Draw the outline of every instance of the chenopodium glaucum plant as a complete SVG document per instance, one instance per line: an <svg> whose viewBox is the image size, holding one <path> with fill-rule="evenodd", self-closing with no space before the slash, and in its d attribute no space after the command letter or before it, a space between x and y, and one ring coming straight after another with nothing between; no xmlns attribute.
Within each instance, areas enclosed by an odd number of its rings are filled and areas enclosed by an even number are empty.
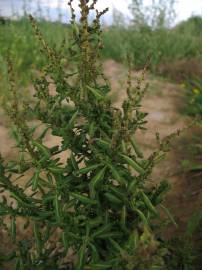
<svg viewBox="0 0 202 270"><path fill-rule="evenodd" d="M19 157L17 161L7 162L1 156L0 167L0 190L2 194L0 204L0 223L5 234L9 235L12 241L11 252L1 256L1 260L14 260L15 269L93 269L164 269L164 250L156 237L154 229L159 218L158 206L163 201L163 195L168 187L165 183L154 186L148 183L153 168L167 150L168 141L161 142L159 148L146 159L135 139L135 134L138 129L144 129L146 113L141 112L141 102L146 89L143 85L145 70L134 87L131 81L131 66L128 71L127 96L120 109L113 107L108 96L110 86L103 73L99 58L102 47L100 18L107 10L100 12L95 9L96 1L80 0L81 21L77 23L72 1L70 0L72 37L68 44L69 59L67 71L63 53L65 46L65 42L59 51L50 48L44 39L34 19L30 17L36 36L42 44L42 50L46 57L48 63L34 82L35 90L35 102L30 105L20 103L14 80L12 65L8 63L12 100L7 106L7 111L14 125ZM61 138L61 144L49 146L45 145L46 135L50 133ZM40 121L43 130L40 134L36 132L37 127L30 127L30 116ZM93 10L96 18L90 23L89 16ZM61 162L60 154L67 154L66 162ZM50 85L54 85L56 90L53 95L50 91ZM19 226L24 228L24 233L19 232Z"/></svg>

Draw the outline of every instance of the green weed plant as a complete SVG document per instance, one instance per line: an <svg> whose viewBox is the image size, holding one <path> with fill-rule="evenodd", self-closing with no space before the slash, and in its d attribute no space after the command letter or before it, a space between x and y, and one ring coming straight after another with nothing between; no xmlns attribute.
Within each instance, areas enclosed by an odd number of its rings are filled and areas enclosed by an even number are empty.
<svg viewBox="0 0 202 270"><path fill-rule="evenodd" d="M127 97L120 109L113 107L109 98L110 86L103 73L100 58L103 47L100 19L107 9L100 12L95 9L96 1L79 0L81 15L79 24L76 23L76 15L70 0L69 5L71 12L72 38L68 45L69 63L70 68L66 69L63 51L65 43L58 49L50 47L42 35L34 19L29 16L36 35L42 46L43 54L47 62L34 82L35 92L35 103L29 105L19 101L12 64L8 62L11 102L6 104L7 112L15 127L16 146L18 150L18 161L7 161L0 158L0 223L3 233L10 237L12 244L7 254L1 253L0 262L13 261L15 265L13 269L19 270L42 269L74 269L79 270L118 269L165 269L165 258L167 251L162 241L157 240L156 228L159 228L161 222L159 210L161 208L171 217L169 213L162 204L165 192L169 189L168 183L152 184L151 175L153 169L169 149L169 141L177 134L173 134L162 141L158 138L159 148L146 159L137 142L135 135L138 130L145 130L146 118L147 114L141 111L141 101L145 94L144 78L146 67L134 86L131 82L131 63L128 74ZM48 147L45 143L47 133L61 138L61 145L57 144ZM30 115L41 123L44 129L39 135L36 131L38 126L30 127ZM95 12L95 20L90 24L88 19L91 11ZM54 95L50 91L50 86L53 82L57 91ZM60 157L61 153L68 156L65 162L61 162ZM19 231L19 226L23 229L23 233Z"/></svg>

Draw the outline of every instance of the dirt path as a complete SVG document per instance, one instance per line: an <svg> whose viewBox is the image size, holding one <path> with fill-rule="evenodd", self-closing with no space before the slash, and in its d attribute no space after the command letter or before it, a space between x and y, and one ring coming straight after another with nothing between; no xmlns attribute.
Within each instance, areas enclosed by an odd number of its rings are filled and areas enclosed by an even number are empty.
<svg viewBox="0 0 202 270"><path fill-rule="evenodd" d="M143 110L149 114L147 118L148 122L147 127L149 131L143 132L138 132L137 139L141 145L144 151L146 156L156 149L156 132L159 132L162 138L179 129L183 128L186 124L187 120L179 113L178 106L182 101L183 91L179 86L160 80L155 79L148 75L147 80L149 81L150 85L148 93L143 102ZM162 180L167 180L172 184L172 189L167 198L166 203L174 214L178 223L180 224L180 228L185 227L188 218L191 216L192 212L202 206L202 196L199 191L202 187L198 184L189 183L182 173L180 173L182 156L178 155L176 149L173 149L168 155L166 160L161 163L155 170L153 174L153 181L156 183ZM111 96L116 106L120 106L122 101L126 95L125 91L126 87L125 83L127 71L123 66L111 60L109 60L104 63L104 69L111 82L113 91ZM13 141L9 136L9 132L6 126L6 120L1 116L0 125L0 151L5 158L7 159L12 156L15 150L11 148ZM54 145L61 141L58 137L49 136L47 140L47 145ZM61 158L66 159L66 157Z"/></svg>

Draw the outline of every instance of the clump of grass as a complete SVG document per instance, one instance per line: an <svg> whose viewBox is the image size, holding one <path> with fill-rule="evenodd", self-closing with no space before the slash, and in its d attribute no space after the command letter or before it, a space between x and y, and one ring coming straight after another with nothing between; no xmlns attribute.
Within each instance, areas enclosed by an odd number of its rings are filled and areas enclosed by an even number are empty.
<svg viewBox="0 0 202 270"><path fill-rule="evenodd" d="M202 217L202 215L201 210L196 210L190 218L189 218L185 232L179 236L172 238L172 239L168 244L168 248L169 248L171 252L171 256L169 259L168 268L169 270L176 269L198 270L201 268L201 264L200 247L195 240L196 238L196 233L198 236L199 229L201 225ZM197 238L199 239L199 236Z"/></svg>
<svg viewBox="0 0 202 270"><path fill-rule="evenodd" d="M183 105L181 106L182 111L188 115L192 117L196 117L200 120L202 113L202 83L201 79L202 75L202 64L198 60L194 59L182 59L184 60L173 61L173 63L165 63L160 66L158 71L161 75L166 76L172 81L178 83L182 90L184 101Z"/></svg>
<svg viewBox="0 0 202 270"><path fill-rule="evenodd" d="M146 159L135 139L136 130L145 129L147 114L141 111L141 102L147 89L143 85L146 67L134 86L131 82L131 63L130 59L127 83L127 97L120 109L113 107L107 95L111 89L103 73L101 62L96 60L100 58L102 45L100 18L107 10L100 11L95 10L96 0L91 2L83 0L79 2L81 13L80 23L76 24L76 16L70 0L69 4L71 11L72 39L68 46L70 68L66 70L64 63L63 46L58 50L49 46L38 27L34 19L30 17L36 36L41 43L44 57L48 61L34 82L36 102L31 105L20 103L15 83L15 76L11 63L8 64L11 100L6 106L7 112L15 127L16 145L19 151L19 160L7 162L1 156L0 163L0 189L2 196L0 203L0 224L4 233L9 236L13 244L10 252L1 257L1 262L14 260L17 269L93 269L164 269L166 249L157 238L155 229L160 221L160 215L157 206L162 204L165 191L169 188L166 182L155 185L150 182L152 170L168 151L170 140L180 132L173 134L162 141L158 138L159 148ZM27 120L31 114L42 123L44 128L39 135L36 127L30 127ZM47 132L61 138L61 143L48 147L45 142ZM95 11L95 18L91 25L88 18L91 11ZM51 95L49 86L54 83L57 94ZM19 225L29 231L28 235L20 233ZM67 155L65 162L61 162L60 155Z"/></svg>
<svg viewBox="0 0 202 270"><path fill-rule="evenodd" d="M197 78L197 76L194 80L194 78L187 78L185 85L187 97L186 96L187 104L185 110L190 116L194 117L198 117L200 121L200 119L202 115L202 83L201 78Z"/></svg>

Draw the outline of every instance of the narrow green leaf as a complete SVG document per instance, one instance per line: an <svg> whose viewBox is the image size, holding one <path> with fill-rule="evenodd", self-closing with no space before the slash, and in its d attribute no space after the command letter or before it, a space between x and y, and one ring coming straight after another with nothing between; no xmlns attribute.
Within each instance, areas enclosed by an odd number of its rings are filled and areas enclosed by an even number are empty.
<svg viewBox="0 0 202 270"><path fill-rule="evenodd" d="M55 166L51 166L47 168L47 170L54 174L61 174L66 172L66 169L61 167Z"/></svg>
<svg viewBox="0 0 202 270"><path fill-rule="evenodd" d="M108 142L102 139L96 139L96 144L102 148L103 150L107 150L111 149L111 144Z"/></svg>
<svg viewBox="0 0 202 270"><path fill-rule="evenodd" d="M202 165L192 165L190 169L192 171L202 171Z"/></svg>
<svg viewBox="0 0 202 270"><path fill-rule="evenodd" d="M91 195L93 198L95 194L95 190L98 185L103 179L105 174L106 168L105 166L104 168L103 168L94 176L90 182L89 187L90 185Z"/></svg>
<svg viewBox="0 0 202 270"><path fill-rule="evenodd" d="M39 225L36 223L34 223L34 235L36 243L36 246L38 254L41 254L42 252L42 244L41 235L39 229Z"/></svg>
<svg viewBox="0 0 202 270"><path fill-rule="evenodd" d="M32 179L32 190L35 191L36 191L38 187L39 179L40 170L38 169L37 168Z"/></svg>
<svg viewBox="0 0 202 270"><path fill-rule="evenodd" d="M110 243L111 243L114 248L115 249L119 252L121 253L119 254L124 254L124 251L118 243L111 238L109 238Z"/></svg>
<svg viewBox="0 0 202 270"><path fill-rule="evenodd" d="M83 195L79 195L81 194L71 192L70 194L69 192L70 196L73 196L71 197L75 198L81 202L88 205L96 205L97 203L97 201L95 200L90 199L87 197Z"/></svg>
<svg viewBox="0 0 202 270"><path fill-rule="evenodd" d="M124 206L122 207L121 216L121 224L124 228L126 224L127 212L126 206Z"/></svg>
<svg viewBox="0 0 202 270"><path fill-rule="evenodd" d="M143 197L144 202L145 204L152 213L157 216L158 214L157 210L156 209L152 204L150 200L142 190L141 193Z"/></svg>
<svg viewBox="0 0 202 270"><path fill-rule="evenodd" d="M139 158L143 158L143 153L141 151L134 138L130 140L131 143L135 152Z"/></svg>
<svg viewBox="0 0 202 270"><path fill-rule="evenodd" d="M112 203L118 204L122 204L122 201L118 198L116 198L118 197L114 195L108 192L103 195Z"/></svg>
<svg viewBox="0 0 202 270"><path fill-rule="evenodd" d="M59 223L61 221L61 217L60 208L58 195L56 193L55 198L55 211L56 219Z"/></svg>
<svg viewBox="0 0 202 270"><path fill-rule="evenodd" d="M99 270L112 269L113 265L108 263L106 263L102 262L104 263L90 264L91 269L94 270Z"/></svg>
<svg viewBox="0 0 202 270"><path fill-rule="evenodd" d="M160 206L165 213L176 228L178 228L178 225L174 219L172 215L168 209L168 207L167 209L164 205L160 204Z"/></svg>
<svg viewBox="0 0 202 270"><path fill-rule="evenodd" d="M83 270L83 267L85 263L85 259L86 245L84 245L86 244L82 245L78 253L78 260L76 265L76 269L74 270Z"/></svg>
<svg viewBox="0 0 202 270"><path fill-rule="evenodd" d="M87 86L87 87L95 97L97 100L101 100L104 99L104 96L97 90L89 86Z"/></svg>
<svg viewBox="0 0 202 270"><path fill-rule="evenodd" d="M41 140L45 138L43 137L45 137L47 133L50 128L51 127L48 127L44 129L44 130L38 138L38 140Z"/></svg>
<svg viewBox="0 0 202 270"><path fill-rule="evenodd" d="M48 173L47 176L48 182L51 184L53 184L53 179L52 175Z"/></svg>
<svg viewBox="0 0 202 270"><path fill-rule="evenodd" d="M100 258L99 255L98 251L95 245L91 243L89 243L89 246L91 250L92 256L92 258L91 263L95 263L99 261ZM92 264L91 265L92 267Z"/></svg>
<svg viewBox="0 0 202 270"><path fill-rule="evenodd" d="M88 166L84 168L82 168L75 173L78 175L82 174L80 175L85 174L86 174L93 171L98 168L98 167L102 165L103 164L97 164L89 166Z"/></svg>
<svg viewBox="0 0 202 270"><path fill-rule="evenodd" d="M88 221L90 228L96 227L102 223L103 221L102 217L96 217L98 218L90 219Z"/></svg>
<svg viewBox="0 0 202 270"><path fill-rule="evenodd" d="M141 174L141 175L145 173L145 170L135 161L131 158L125 155L121 154L120 156L125 160L127 164L131 166L134 170Z"/></svg>
<svg viewBox="0 0 202 270"><path fill-rule="evenodd" d="M122 140L121 145L122 152L125 154L127 153L126 146L126 145L124 141L125 140Z"/></svg>
<svg viewBox="0 0 202 270"><path fill-rule="evenodd" d="M71 163L75 171L78 171L79 170L77 162L73 153L72 152L70 157Z"/></svg>
<svg viewBox="0 0 202 270"><path fill-rule="evenodd" d="M137 181L134 177L134 181L133 179L128 186L128 191L130 192L134 192L132 191L136 190L137 185Z"/></svg>
<svg viewBox="0 0 202 270"><path fill-rule="evenodd" d="M42 144L37 141L33 140L32 141L33 146L35 146L38 150L40 152L46 156L48 158L50 158L51 154L48 148Z"/></svg>
<svg viewBox="0 0 202 270"><path fill-rule="evenodd" d="M96 125L95 122L92 122L89 127L89 136L92 138L94 135L97 128L96 129Z"/></svg>
<svg viewBox="0 0 202 270"><path fill-rule="evenodd" d="M77 111L76 111L71 118L68 124L70 126L72 126L74 123L77 117L79 112Z"/></svg>
<svg viewBox="0 0 202 270"><path fill-rule="evenodd" d="M26 207L30 208L31 207L36 207L32 205L30 201L30 203L26 202L22 199L16 194L14 192L10 192L11 196L12 197L20 204L25 206Z"/></svg>
<svg viewBox="0 0 202 270"><path fill-rule="evenodd" d="M129 243L130 248L133 250L136 250L134 249L138 248L140 238L139 240L139 234L137 230L136 230L134 231L133 232L130 236Z"/></svg>
<svg viewBox="0 0 202 270"><path fill-rule="evenodd" d="M109 167L111 171L113 178L114 176L114 180L115 180L121 185L127 186L126 185L128 184L126 180L124 179L123 178L118 172L114 166L110 164L108 164Z"/></svg>
<svg viewBox="0 0 202 270"><path fill-rule="evenodd" d="M115 238L121 237L120 236L120 232L116 232L114 231L112 232L104 233L98 236L97 237L97 238L104 239L108 240L110 237Z"/></svg>
<svg viewBox="0 0 202 270"><path fill-rule="evenodd" d="M17 218L13 217L11 219L11 227L10 228L11 238L14 244L16 241L16 219Z"/></svg>
<svg viewBox="0 0 202 270"><path fill-rule="evenodd" d="M64 248L65 254L67 252L69 247L67 239L67 236L65 232L62 232L62 237L61 235L62 241Z"/></svg>
<svg viewBox="0 0 202 270"><path fill-rule="evenodd" d="M144 225L147 226L148 226L149 223L143 212L136 208L134 208L134 211L137 212L137 213L141 219Z"/></svg>
<svg viewBox="0 0 202 270"><path fill-rule="evenodd" d="M95 231L91 236L92 238L96 238L99 237L104 234L110 231L112 227L112 224L108 224L106 225L105 225Z"/></svg>
<svg viewBox="0 0 202 270"><path fill-rule="evenodd" d="M125 201L127 197L125 192L126 191L122 189L118 186L114 187L116 186L111 186L110 189L114 195L122 201Z"/></svg>
<svg viewBox="0 0 202 270"><path fill-rule="evenodd" d="M50 188L54 188L54 185L49 183L48 181L43 179L39 177L39 186L41 187L45 187L46 189L46 187Z"/></svg>

